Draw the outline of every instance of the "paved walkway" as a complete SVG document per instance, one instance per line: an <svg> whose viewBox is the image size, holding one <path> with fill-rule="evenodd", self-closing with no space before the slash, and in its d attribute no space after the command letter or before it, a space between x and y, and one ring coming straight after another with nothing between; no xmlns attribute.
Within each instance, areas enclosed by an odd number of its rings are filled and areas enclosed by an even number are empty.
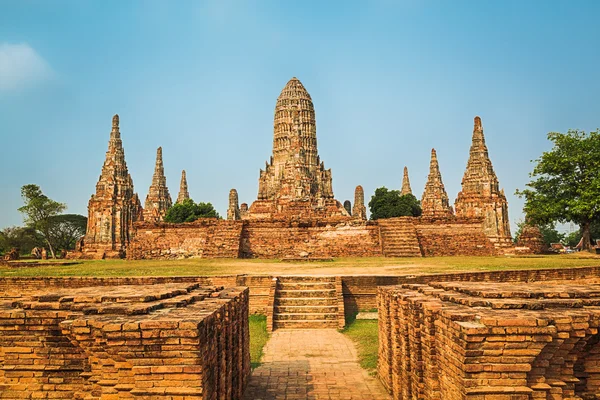
<svg viewBox="0 0 600 400"><path fill-rule="evenodd" d="M316 400L326 399L345 400L389 400L390 397L376 377L372 377L358 365L356 348L350 339L333 329L309 329L305 330L276 330L267 344L261 365L253 371L245 396L245 400L273 400L277 399Z"/></svg>

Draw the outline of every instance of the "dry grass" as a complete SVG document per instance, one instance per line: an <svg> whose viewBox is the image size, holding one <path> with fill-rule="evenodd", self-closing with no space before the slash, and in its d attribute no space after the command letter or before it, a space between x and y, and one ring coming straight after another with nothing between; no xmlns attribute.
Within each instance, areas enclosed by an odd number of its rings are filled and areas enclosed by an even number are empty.
<svg viewBox="0 0 600 400"><path fill-rule="evenodd" d="M83 261L82 264L15 268L0 265L0 276L184 276L197 276L251 274L279 275L292 274L349 275L391 275L420 274L513 269L559 268L600 265L600 257L589 253L579 253L570 255L477 257L377 258L340 258L333 261L317 262L299 262L291 263L278 260L216 259L148 260L103 260Z"/></svg>

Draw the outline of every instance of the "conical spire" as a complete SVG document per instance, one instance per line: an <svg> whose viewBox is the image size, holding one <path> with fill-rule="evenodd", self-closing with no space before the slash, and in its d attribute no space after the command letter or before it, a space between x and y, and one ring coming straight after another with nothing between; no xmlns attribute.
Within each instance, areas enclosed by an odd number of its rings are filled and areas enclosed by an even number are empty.
<svg viewBox="0 0 600 400"><path fill-rule="evenodd" d="M443 184L435 149L432 149L431 153L430 170L424 192L421 200L422 214L424 216L447 216L452 215L452 209L449 203L449 200Z"/></svg>
<svg viewBox="0 0 600 400"><path fill-rule="evenodd" d="M229 195L229 204L227 212L227 220L240 220L240 210L239 205L238 194L236 189L231 189Z"/></svg>
<svg viewBox="0 0 600 400"><path fill-rule="evenodd" d="M484 217L484 230L488 236L495 237L510 238L510 230L507 203L503 190L500 190L498 180L489 157L484 135L481 119L477 115L474 119L474 126L468 163L462 181L462 187L455 202L456 215L462 217Z"/></svg>
<svg viewBox="0 0 600 400"><path fill-rule="evenodd" d="M105 159L99 179L96 185L96 192L91 198L88 204L88 221L85 239L85 250L116 251L119 255L125 250L131 235L133 222L142 219L142 211L138 196L134 192L133 182L127 168L119 127L119 115L114 115L112 119L112 127Z"/></svg>
<svg viewBox="0 0 600 400"><path fill-rule="evenodd" d="M355 194L354 203L352 211L352 216L357 219L361 219L366 220L366 208L364 204L364 190L362 186L358 185L355 189Z"/></svg>
<svg viewBox="0 0 600 400"><path fill-rule="evenodd" d="M176 203L179 204L183 203L183 201L190 198L186 176L186 171L182 169L182 174L180 183L180 187Z"/></svg>
<svg viewBox="0 0 600 400"><path fill-rule="evenodd" d="M412 190L410 184L408 172L408 170L406 166L404 168L402 186L400 195L403 196L408 194L412 194Z"/></svg>
<svg viewBox="0 0 600 400"><path fill-rule="evenodd" d="M166 182L166 178L164 174L164 170L162 152L162 146L157 149L155 168L153 176L152 183L149 189L149 192L146 198L144 210L144 221L157 222L162 221L168 209L172 206L172 202Z"/></svg>

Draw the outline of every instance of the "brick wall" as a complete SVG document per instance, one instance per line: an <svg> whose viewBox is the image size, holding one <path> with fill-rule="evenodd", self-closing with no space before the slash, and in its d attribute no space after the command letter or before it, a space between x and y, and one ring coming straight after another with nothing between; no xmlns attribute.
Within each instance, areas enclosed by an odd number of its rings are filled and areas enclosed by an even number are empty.
<svg viewBox="0 0 600 400"><path fill-rule="evenodd" d="M600 388L600 335L597 330L600 323L600 281L597 277L583 280L520 283L484 282L432 282L428 284L408 284L378 288L379 324L379 352L378 375L395 399L457 399L480 400L580 399L595 398Z"/></svg>
<svg viewBox="0 0 600 400"><path fill-rule="evenodd" d="M458 255L481 256L496 255L495 247L485 234L482 227L482 219L474 218L470 218L440 217L436 218L430 217L420 217L415 223L417 235L422 252L424 256L453 256Z"/></svg>
<svg viewBox="0 0 600 400"><path fill-rule="evenodd" d="M4 295L0 301L0 398L111 399L153 398L158 399L240 399L250 374L248 315L248 288L201 287L196 283L164 283L156 285L131 285L33 289L26 295Z"/></svg>

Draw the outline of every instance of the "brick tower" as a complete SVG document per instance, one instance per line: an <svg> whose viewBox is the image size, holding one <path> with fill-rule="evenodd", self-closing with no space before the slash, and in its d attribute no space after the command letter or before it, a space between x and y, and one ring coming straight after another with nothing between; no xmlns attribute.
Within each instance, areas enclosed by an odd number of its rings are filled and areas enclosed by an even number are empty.
<svg viewBox="0 0 600 400"><path fill-rule="evenodd" d="M400 195L403 196L408 194L412 194L412 191L409 178L408 171L407 167L405 166L404 168L402 184Z"/></svg>
<svg viewBox="0 0 600 400"><path fill-rule="evenodd" d="M349 216L341 203L333 198L331 170L325 168L318 155L317 146L315 112L311 97L298 78L292 78L286 85L277 99L275 110L274 123L273 151L270 161L266 163L265 169L260 171L258 198L249 209L248 218Z"/></svg>
<svg viewBox="0 0 600 400"><path fill-rule="evenodd" d="M155 169L152 180L152 183L145 201L144 210L144 221L149 222L159 222L163 220L168 210L172 205L172 201L166 182L166 178L164 174L164 168L162 154L162 146L157 149Z"/></svg>
<svg viewBox="0 0 600 400"><path fill-rule="evenodd" d="M88 220L86 234L82 243L78 246L85 256L94 258L115 257L123 257L131 237L134 222L143 218L142 214L143 210L138 196L134 191L132 179L127 168L119 127L119 116L115 115L113 119L108 148L100 177L96 185L96 192L91 198L88 204Z"/></svg>
<svg viewBox="0 0 600 400"><path fill-rule="evenodd" d="M186 171L182 169L182 174L180 183L180 187L176 203L179 204L183 203L184 200L190 199L190 196L188 191L188 187L186 175Z"/></svg>
<svg viewBox="0 0 600 400"><path fill-rule="evenodd" d="M465 173L462 180L462 189L458 194L455 204L455 209L457 217L484 217L484 232L497 247L511 246L511 239L507 201L503 190L500 190L498 180L489 157L480 117L475 117L473 134L470 154Z"/></svg>
<svg viewBox="0 0 600 400"><path fill-rule="evenodd" d="M422 215L431 217L450 216L453 214L452 208L450 205L448 196L443 183L435 149L431 150L430 170L424 192L421 201Z"/></svg>

